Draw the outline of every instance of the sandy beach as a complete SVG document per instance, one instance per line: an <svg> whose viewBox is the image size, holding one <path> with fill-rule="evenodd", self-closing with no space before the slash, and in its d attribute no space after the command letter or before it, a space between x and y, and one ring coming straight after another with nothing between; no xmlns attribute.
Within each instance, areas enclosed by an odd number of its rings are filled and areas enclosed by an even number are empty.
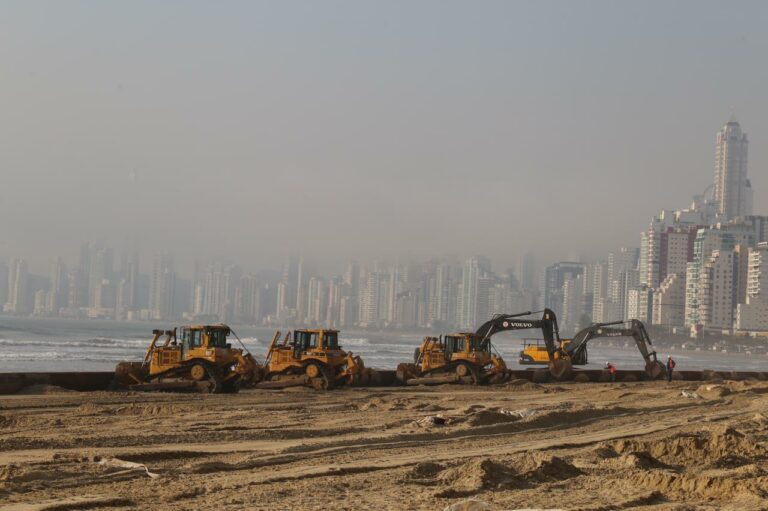
<svg viewBox="0 0 768 511"><path fill-rule="evenodd" d="M129 509L512 509L530 508L601 510L764 509L768 508L768 386L767 382L580 384L537 384L518 380L496 387L449 386L382 389L340 389L326 393L297 388L280 391L248 390L237 395L81 393L41 386L27 389L23 395L0 396L0 510Z"/></svg>

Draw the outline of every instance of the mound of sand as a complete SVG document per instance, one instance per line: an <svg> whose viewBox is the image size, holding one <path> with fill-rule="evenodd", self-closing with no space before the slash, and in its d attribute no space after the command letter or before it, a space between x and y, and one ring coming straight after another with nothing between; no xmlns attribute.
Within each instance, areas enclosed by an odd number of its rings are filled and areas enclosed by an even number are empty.
<svg viewBox="0 0 768 511"><path fill-rule="evenodd" d="M618 460L618 465L627 468L643 469L646 470L656 468L666 468L667 466L656 459L648 453L644 451L639 452L631 452L622 454Z"/></svg>
<svg viewBox="0 0 768 511"><path fill-rule="evenodd" d="M380 408L387 403L379 397L375 397L358 406L358 409L363 411Z"/></svg>
<svg viewBox="0 0 768 511"><path fill-rule="evenodd" d="M546 388L542 385L537 384L525 379L514 379L504 385L511 391L540 391Z"/></svg>
<svg viewBox="0 0 768 511"><path fill-rule="evenodd" d="M476 459L444 471L439 477L440 483L448 487L437 495L447 497L469 496L485 490L496 489L521 489L527 487L526 483L518 478L514 470L503 464L487 459Z"/></svg>
<svg viewBox="0 0 768 511"><path fill-rule="evenodd" d="M518 421L521 417L517 415L494 410L481 410L476 412L469 418L468 423L473 426L486 426L504 423L509 423Z"/></svg>
<svg viewBox="0 0 768 511"><path fill-rule="evenodd" d="M733 509L762 509L765 503L764 496L764 491L761 487L765 482L765 478L759 478L748 480L712 475L681 474L667 470L651 470L638 473L636 483L642 486L653 488L665 494L673 493L683 495L689 498L695 496L707 498L726 499L730 500L732 505L739 502ZM759 507L753 507L756 503Z"/></svg>
<svg viewBox="0 0 768 511"><path fill-rule="evenodd" d="M436 479L441 472L445 470L445 466L438 463L428 462L420 462L409 471L408 471L402 482L424 485L433 485L437 483Z"/></svg>
<svg viewBox="0 0 768 511"><path fill-rule="evenodd" d="M727 386L719 384L706 384L698 387L696 391L697 395L705 399L718 399L728 395L732 392Z"/></svg>
<svg viewBox="0 0 768 511"><path fill-rule="evenodd" d="M441 484L448 487L439 492L438 496L449 497L456 497L473 495L482 491L505 489L525 489L544 483L566 480L584 474L580 470L560 457L538 454L524 456L510 462L504 463L490 459L475 459L454 467L440 471L437 478Z"/></svg>
<svg viewBox="0 0 768 511"><path fill-rule="evenodd" d="M533 456L527 456L515 465L517 473L521 474L525 479L540 482L545 482L560 481L583 475L582 471L560 457L542 454L537 454Z"/></svg>
<svg viewBox="0 0 768 511"><path fill-rule="evenodd" d="M77 410L78 414L85 416L94 415L104 413L105 409L102 407L92 402L86 402L78 406Z"/></svg>
<svg viewBox="0 0 768 511"><path fill-rule="evenodd" d="M127 415L146 416L176 415L186 412L186 409L171 404L151 405L137 405L132 403L128 405L117 408L113 411L116 415L129 416Z"/></svg>
<svg viewBox="0 0 768 511"><path fill-rule="evenodd" d="M690 467L715 466L732 466L739 461L733 458L734 454L738 454L739 458L752 458L765 456L766 452L765 448L745 435L729 427L720 426L708 431L704 431L694 434L678 434L660 440L652 441L621 440L614 443L613 448L620 454L631 453L644 455L668 464Z"/></svg>

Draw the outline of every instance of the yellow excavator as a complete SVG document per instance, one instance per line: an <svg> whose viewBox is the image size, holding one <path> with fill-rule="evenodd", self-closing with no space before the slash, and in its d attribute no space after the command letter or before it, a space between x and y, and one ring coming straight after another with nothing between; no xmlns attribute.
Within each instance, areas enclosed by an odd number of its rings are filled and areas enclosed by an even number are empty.
<svg viewBox="0 0 768 511"><path fill-rule="evenodd" d="M520 351L518 363L522 365L548 365L550 361L549 352L545 342L539 339L524 339L523 349ZM586 365L589 361L586 346L582 349L575 353L571 361L572 365ZM562 339L559 345L560 351L567 351L572 339Z"/></svg>
<svg viewBox="0 0 768 511"><path fill-rule="evenodd" d="M317 389L330 389L338 385L367 385L376 375L371 369L366 368L361 358L343 350L339 345L339 334L338 330L314 329L301 329L288 332L280 344L281 331L277 331L273 337L264 362L264 380L255 386L259 388L271 388L275 389L296 386L307 386Z"/></svg>
<svg viewBox="0 0 768 511"><path fill-rule="evenodd" d="M226 338L233 333L229 326L223 324L185 326L181 328L181 340L177 336L177 329L169 330L154 330L152 339L142 362L121 362L116 366L114 387L142 391L154 391L191 390L214 393L230 393L237 392L243 384L249 384L261 379L262 369L241 342L242 348L233 348Z"/></svg>

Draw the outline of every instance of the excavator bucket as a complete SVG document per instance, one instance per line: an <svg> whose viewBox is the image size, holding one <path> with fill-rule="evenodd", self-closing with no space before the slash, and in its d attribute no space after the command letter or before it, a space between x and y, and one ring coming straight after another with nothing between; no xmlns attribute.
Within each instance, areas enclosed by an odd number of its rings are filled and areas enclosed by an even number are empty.
<svg viewBox="0 0 768 511"><path fill-rule="evenodd" d="M653 380L662 378L666 376L666 369L664 365L660 362L656 360L651 360L646 363L645 371L648 378Z"/></svg>
<svg viewBox="0 0 768 511"><path fill-rule="evenodd" d="M552 377L559 381L567 380L571 378L573 371L572 363L569 359L561 358L557 358L549 363L549 370Z"/></svg>

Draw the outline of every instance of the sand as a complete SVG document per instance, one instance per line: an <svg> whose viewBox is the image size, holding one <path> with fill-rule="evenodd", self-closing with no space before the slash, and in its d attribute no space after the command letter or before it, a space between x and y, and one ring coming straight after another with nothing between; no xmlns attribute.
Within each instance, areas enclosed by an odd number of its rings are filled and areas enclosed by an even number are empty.
<svg viewBox="0 0 768 511"><path fill-rule="evenodd" d="M0 511L87 509L324 509L452 509L456 510L549 509L610 510L768 509L768 382L725 382L710 384L656 382L620 384L533 384L521 382L494 387L449 386L383 389L244 391L237 395L219 395L56 392L54 388L29 389L24 395L0 396Z"/></svg>

